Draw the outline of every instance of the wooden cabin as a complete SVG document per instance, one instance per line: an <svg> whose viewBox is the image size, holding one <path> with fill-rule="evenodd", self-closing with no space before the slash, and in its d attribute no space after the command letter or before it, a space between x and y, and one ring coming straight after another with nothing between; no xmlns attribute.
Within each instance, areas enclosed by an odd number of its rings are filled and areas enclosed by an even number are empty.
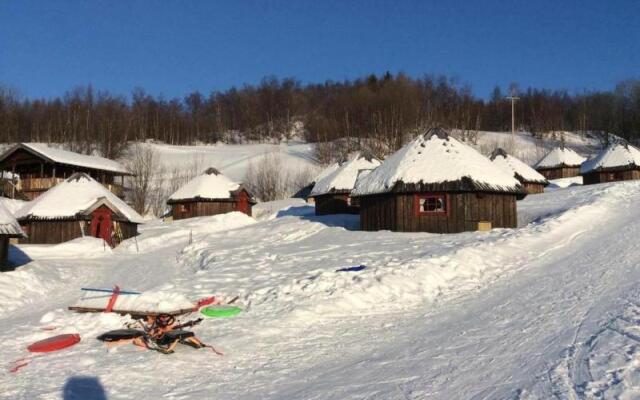
<svg viewBox="0 0 640 400"><path fill-rule="evenodd" d="M65 242L76 238L89 236L103 239L107 244L114 247L122 241L137 235L137 225L143 222L142 217L122 200L88 175L84 173L76 173L62 182L41 195L21 209L17 219L28 237L20 241L24 243L39 244L53 244Z"/></svg>
<svg viewBox="0 0 640 400"><path fill-rule="evenodd" d="M2 202L0 202L0 272L10 269L8 263L9 244L11 239L25 237L24 233L11 212L6 208Z"/></svg>
<svg viewBox="0 0 640 400"><path fill-rule="evenodd" d="M545 187L549 185L548 180L542 175L528 165L517 158L510 155L501 148L497 148L490 156L490 160L499 167L504 170L511 173L521 184L524 188L527 194L536 194L543 193Z"/></svg>
<svg viewBox="0 0 640 400"><path fill-rule="evenodd" d="M190 181L170 196L167 204L171 207L173 220L214 215L237 211L252 216L252 207L256 202L252 195L240 184L232 181L214 168L209 168L203 173Z"/></svg>
<svg viewBox="0 0 640 400"><path fill-rule="evenodd" d="M526 196L523 186L509 173L504 171L474 149L458 141L441 128L433 128L418 137L385 160L381 165L359 181L351 194L360 201L360 222L362 230L371 231L386 230L412 232L452 233L499 228L515 228L517 224L516 198Z"/></svg>
<svg viewBox="0 0 640 400"><path fill-rule="evenodd" d="M584 162L581 167L581 173L584 185L618 181L633 180L640 179L640 150L637 148L627 143L614 143L603 150L595 157Z"/></svg>
<svg viewBox="0 0 640 400"><path fill-rule="evenodd" d="M570 149L563 146L555 148L545 156L536 164L535 169L548 180L574 177L580 175L580 166L586 159L571 149Z"/></svg>
<svg viewBox="0 0 640 400"><path fill-rule="evenodd" d="M342 163L330 173L325 176L316 183L311 192L310 197L314 199L316 215L341 214L359 214L359 206L357 200L351 198L350 194L354 187L359 175L366 171L374 169L380 165L380 161L374 158L361 156L357 154L352 159Z"/></svg>
<svg viewBox="0 0 640 400"><path fill-rule="evenodd" d="M21 198L28 200L32 200L52 187L62 182L76 172L83 172L102 184L117 196L123 199L125 194L124 177L130 174L125 167L115 161L101 157L85 155L48 146L41 143L20 143L5 152L0 158L0 171L9 171L17 178L13 180L3 180L2 189L4 197Z"/></svg>

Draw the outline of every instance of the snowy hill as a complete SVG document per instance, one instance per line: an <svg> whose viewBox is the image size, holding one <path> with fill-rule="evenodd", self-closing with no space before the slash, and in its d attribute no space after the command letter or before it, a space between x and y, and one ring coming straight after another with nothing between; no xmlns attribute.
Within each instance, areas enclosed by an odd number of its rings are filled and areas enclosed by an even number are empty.
<svg viewBox="0 0 640 400"><path fill-rule="evenodd" d="M521 398L525 399L613 397L636 398L640 393L636 383L640 377L634 361L640 354L634 341L639 330L637 298L640 293L640 254L628 240L640 234L640 182L564 188L520 201L520 228L448 235L355 231L358 216L315 217L313 207L297 201L260 205L259 220L239 213L143 226L141 236L111 251L94 240L56 246L19 246L11 255L30 263L0 276L1 359L7 362L24 357L26 344L58 333L79 332L84 340L70 349L35 358L15 374L0 374L1 398L59 398L66 383L76 376L96 377L110 398L139 398L330 399L371 398L382 399ZM194 330L201 339L216 346L225 356L183 347L170 356L123 346L108 350L94 338L100 333L121 327L129 319L109 314L74 314L65 309L81 297L80 286L109 287L116 283L127 289L176 294L195 300L205 296L238 297L246 311L232 319L206 320ZM363 264L368 268L358 272L337 272L342 267ZM79 257L83 250L94 258Z"/></svg>

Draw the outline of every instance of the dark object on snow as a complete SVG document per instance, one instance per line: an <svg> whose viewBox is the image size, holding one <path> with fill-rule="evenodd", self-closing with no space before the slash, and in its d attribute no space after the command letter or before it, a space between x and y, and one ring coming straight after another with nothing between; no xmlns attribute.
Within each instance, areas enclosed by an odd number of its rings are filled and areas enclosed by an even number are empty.
<svg viewBox="0 0 640 400"><path fill-rule="evenodd" d="M358 266L346 267L338 269L334 272L354 272L361 271L367 268L365 265L360 265Z"/></svg>
<svg viewBox="0 0 640 400"><path fill-rule="evenodd" d="M114 330L104 333L97 337L98 340L106 342L114 342L122 340L128 340L137 338L146 335L143 331L135 329L117 329L119 330Z"/></svg>

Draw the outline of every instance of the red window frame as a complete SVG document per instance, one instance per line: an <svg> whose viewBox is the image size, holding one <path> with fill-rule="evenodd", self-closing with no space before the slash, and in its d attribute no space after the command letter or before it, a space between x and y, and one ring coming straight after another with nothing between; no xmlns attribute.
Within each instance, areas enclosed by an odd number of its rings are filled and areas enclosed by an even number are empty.
<svg viewBox="0 0 640 400"><path fill-rule="evenodd" d="M430 194L418 194L414 195L414 204L415 214L418 216L426 215L437 216L449 216L450 205L449 196L445 193L432 193ZM444 211L424 211L421 209L420 202L423 198L426 202L429 199L442 199L444 206Z"/></svg>

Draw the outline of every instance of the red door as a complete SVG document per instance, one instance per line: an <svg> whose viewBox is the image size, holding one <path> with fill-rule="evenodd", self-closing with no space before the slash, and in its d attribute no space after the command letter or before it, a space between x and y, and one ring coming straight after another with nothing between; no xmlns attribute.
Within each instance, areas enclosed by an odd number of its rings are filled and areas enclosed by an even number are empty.
<svg viewBox="0 0 640 400"><path fill-rule="evenodd" d="M245 191L241 191L236 200L236 211L239 211L251 216L251 207L249 202L249 198L246 192Z"/></svg>
<svg viewBox="0 0 640 400"><path fill-rule="evenodd" d="M113 246L112 239L112 212L107 206L101 206L92 212L91 228L90 230L91 236L105 240L109 245Z"/></svg>

